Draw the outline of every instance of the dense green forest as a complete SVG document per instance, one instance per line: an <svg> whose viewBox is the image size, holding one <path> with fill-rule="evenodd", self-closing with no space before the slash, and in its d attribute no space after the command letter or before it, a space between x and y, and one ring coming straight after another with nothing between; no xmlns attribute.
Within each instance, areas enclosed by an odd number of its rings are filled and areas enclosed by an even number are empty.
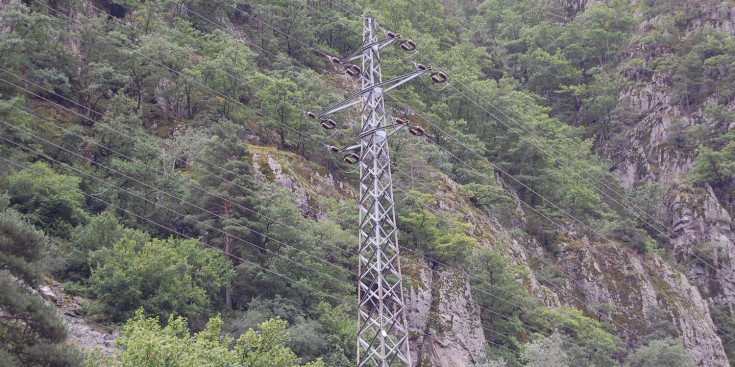
<svg viewBox="0 0 735 367"><path fill-rule="evenodd" d="M657 255L676 265L670 237L655 223L668 220L657 204L666 188L651 182L637 182L635 192L621 186L598 147L623 143L624 132L641 117L621 91L638 88L659 71L670 77L672 100L683 112L702 108L717 124L685 128L672 122L670 147L694 153L693 168L682 185L701 191L708 184L729 211L735 208L735 143L731 123L735 116L727 107L734 97L735 38L715 29L688 31L707 1L697 8L679 0L595 1L582 12L544 0L329 0L84 0L0 0L0 359L12 366L355 366L356 346L357 202L346 192L302 202L295 191L274 182L273 173L254 168L254 151L283 154L324 176L356 185L354 167L329 154L324 145L348 142L358 129L355 110L339 114L339 134L325 131L304 113L324 109L359 88L325 55L345 56L361 45L362 14L377 18L381 27L417 41L419 53L407 53L397 47L383 50L383 73L392 77L413 70L415 61L449 74L448 88L422 80L403 87L385 99L396 117L405 116L426 129L428 140L401 133L391 142L400 242L408 262L427 261L434 269L449 267L468 273L482 323L487 359L476 366L695 366L669 316L651 307L653 325L637 328L642 342L621 339L619 326L582 307L549 307L529 293L523 281L526 271L502 255L511 239L496 239L492 250L481 246L463 214L441 206L434 195L438 173L461 185L462 195L520 238L534 239L551 259L559 250L560 225L574 225L580 237L616 242L639 256ZM64 327L42 300L28 291L42 284L45 275L63 283L67 292L89 299L82 316L123 332L112 355L80 350L66 342ZM562 272L539 263L540 282L552 286L564 283ZM652 59L629 58L630 45L654 50ZM722 333L735 333L735 325L726 318L715 320ZM734 339L722 339L731 362L735 356ZM634 203L644 214L633 215L623 201Z"/></svg>

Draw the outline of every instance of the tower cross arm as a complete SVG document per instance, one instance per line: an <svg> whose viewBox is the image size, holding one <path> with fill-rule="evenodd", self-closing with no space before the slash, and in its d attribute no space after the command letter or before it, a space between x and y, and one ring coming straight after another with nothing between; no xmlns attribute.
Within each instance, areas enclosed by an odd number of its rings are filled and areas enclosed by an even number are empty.
<svg viewBox="0 0 735 367"><path fill-rule="evenodd" d="M392 38L387 40L381 41L371 42L362 46L362 47L352 53L344 58L343 58L341 62L344 63L352 61L361 58L364 52L365 51L370 48L375 47L379 50L393 43L397 38Z"/></svg>
<svg viewBox="0 0 735 367"><path fill-rule="evenodd" d="M350 96L320 113L316 115L316 118L320 118L330 114L332 114L355 105L361 103L360 99L354 100L357 98L373 91L378 88L382 88L382 93L385 93L398 87L417 77L422 75L430 70L417 69L416 71L409 73L378 83L372 85Z"/></svg>
<svg viewBox="0 0 735 367"><path fill-rule="evenodd" d="M385 135L386 138L391 136L399 130L406 126L402 124L392 124L379 127L365 131L358 135L359 136L346 144L344 148L338 150L342 152L358 149L362 146L357 143L364 138L377 132L378 131L388 131Z"/></svg>

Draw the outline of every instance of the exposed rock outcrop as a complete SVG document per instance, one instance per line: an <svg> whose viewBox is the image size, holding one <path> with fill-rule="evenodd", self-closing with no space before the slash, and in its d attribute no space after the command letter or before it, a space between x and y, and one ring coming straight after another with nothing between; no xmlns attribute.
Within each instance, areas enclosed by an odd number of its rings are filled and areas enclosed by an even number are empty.
<svg viewBox="0 0 735 367"><path fill-rule="evenodd" d="M672 245L677 254L678 260L682 263L691 263L688 269L688 277L699 285L702 290L717 303L731 305L735 304L735 233L732 226L733 218L720 204L712 189L707 185L705 194L693 189L683 188L678 191L671 206L671 210L673 217L673 228L676 234L672 239Z"/></svg>
<svg viewBox="0 0 735 367"><path fill-rule="evenodd" d="M354 190L350 185L337 180L322 168L310 162L295 154L277 150L268 147L253 145L249 145L250 157L254 170L262 174L266 180L270 181L281 187L289 189L296 198L295 204L301 208L303 215L318 219L325 216L323 209L329 201L342 202L346 198L353 199L357 197Z"/></svg>
<svg viewBox="0 0 735 367"><path fill-rule="evenodd" d="M652 320L647 319L647 310L652 308L665 312L677 327L687 349L700 366L725 367L729 366L721 341L712 322L707 302L702 298L698 289L690 283L687 278L656 255L642 257L619 246L593 243L584 238L560 244L558 263L571 280L558 294L562 301L584 311L589 315L597 314L601 318L613 324L629 345L639 345L645 342L644 337L646 329ZM605 303L614 311L606 313L590 308Z"/></svg>
<svg viewBox="0 0 735 367"><path fill-rule="evenodd" d="M422 261L404 262L404 273L412 279L411 286L406 291L412 360L414 366L453 367L463 367L472 365L485 356L485 338L479 315L479 309L472 296L468 276L460 270L449 268L433 272L429 263Z"/></svg>
<svg viewBox="0 0 735 367"><path fill-rule="evenodd" d="M51 305L56 306L58 314L68 329L68 339L72 344L81 349L87 351L91 351L96 350L103 354L115 353L116 339L122 335L120 331L84 319L79 314L83 306L90 302L81 297L70 295L64 292L63 286L59 283L50 278L46 278L46 284L39 288L40 295Z"/></svg>
<svg viewBox="0 0 735 367"><path fill-rule="evenodd" d="M694 298L691 305L701 309L699 301L702 297L709 304L735 305L735 232L732 225L732 216L723 206L710 186L694 189L687 184L685 178L694 165L696 150L681 141L686 132L699 126L722 132L735 128L732 122L717 122L704 112L708 106L720 104L731 111L735 110L735 103L730 99L729 104L714 93L699 103L684 103L674 100L672 70L648 70L645 74L635 68L628 76L635 83L621 91L621 97L636 109L637 116L620 138L597 145L601 154L607 158L623 186L634 189L645 183L661 183L663 187L670 188L665 201L659 203L661 210L668 213L668 221L656 224L670 240L674 259L683 266L689 282L697 286L702 295ZM680 32L678 42L684 42L698 30L713 30L735 36L735 9L730 1L685 2L677 12L697 15L678 25ZM655 26L662 21L659 16L640 23L628 47L628 59L636 59L645 66L657 58L671 57L671 50L656 44L651 45L643 41L652 32L660 32ZM719 365L717 361L707 359L710 355L714 359L719 353L710 354L714 347L706 331L710 327L702 323L689 330L682 322L686 320L677 321L685 340L685 344L697 359L700 366Z"/></svg>

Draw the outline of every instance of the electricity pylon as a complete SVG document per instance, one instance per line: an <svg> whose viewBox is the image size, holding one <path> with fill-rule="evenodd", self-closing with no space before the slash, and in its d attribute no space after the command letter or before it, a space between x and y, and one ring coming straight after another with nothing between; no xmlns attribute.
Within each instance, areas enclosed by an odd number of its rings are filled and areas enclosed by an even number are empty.
<svg viewBox="0 0 735 367"><path fill-rule="evenodd" d="M346 153L345 161L360 166L359 235L359 261L357 359L358 367L366 366L387 367L396 363L411 366L408 331L402 281L392 185L388 137L406 126L413 135L425 135L422 127L409 125L408 121L398 118L387 118L384 102L384 94L417 77L429 72L433 81L439 83L446 82L446 75L414 62L415 71L383 82L380 60L380 50L396 41L404 51L413 52L417 45L411 40L402 41L400 36L387 31L382 32L385 37L379 37L376 19L364 18L362 47L343 59L328 57L332 62L344 66L346 73L361 80L361 90L341 102L318 114L307 112L308 116L319 120L325 129L334 129L337 125L336 121L324 117L330 114L360 104L361 120L360 134L343 148L329 146L329 151ZM361 60L361 67L348 63Z"/></svg>

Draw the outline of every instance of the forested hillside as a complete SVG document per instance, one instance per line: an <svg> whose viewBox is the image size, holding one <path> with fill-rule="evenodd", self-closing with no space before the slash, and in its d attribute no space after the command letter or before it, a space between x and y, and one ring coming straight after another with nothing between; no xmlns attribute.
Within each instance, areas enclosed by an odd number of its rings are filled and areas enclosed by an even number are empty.
<svg viewBox="0 0 735 367"><path fill-rule="evenodd" d="M334 116L338 129L324 130L306 112L323 110L359 90L360 83L331 58L348 55L362 44L363 15L376 18L381 29L415 41L417 49L408 53L395 44L380 51L385 78L417 70L419 63L448 74L446 86L421 77L386 95L387 111L427 131L420 139L402 130L391 138L391 157L413 366L601 366L641 367L730 366L735 360L735 132L735 4L730 0L206 0L0 0L0 366L354 366L356 361L358 172L326 147L346 144L360 131L360 112L354 107Z"/></svg>

